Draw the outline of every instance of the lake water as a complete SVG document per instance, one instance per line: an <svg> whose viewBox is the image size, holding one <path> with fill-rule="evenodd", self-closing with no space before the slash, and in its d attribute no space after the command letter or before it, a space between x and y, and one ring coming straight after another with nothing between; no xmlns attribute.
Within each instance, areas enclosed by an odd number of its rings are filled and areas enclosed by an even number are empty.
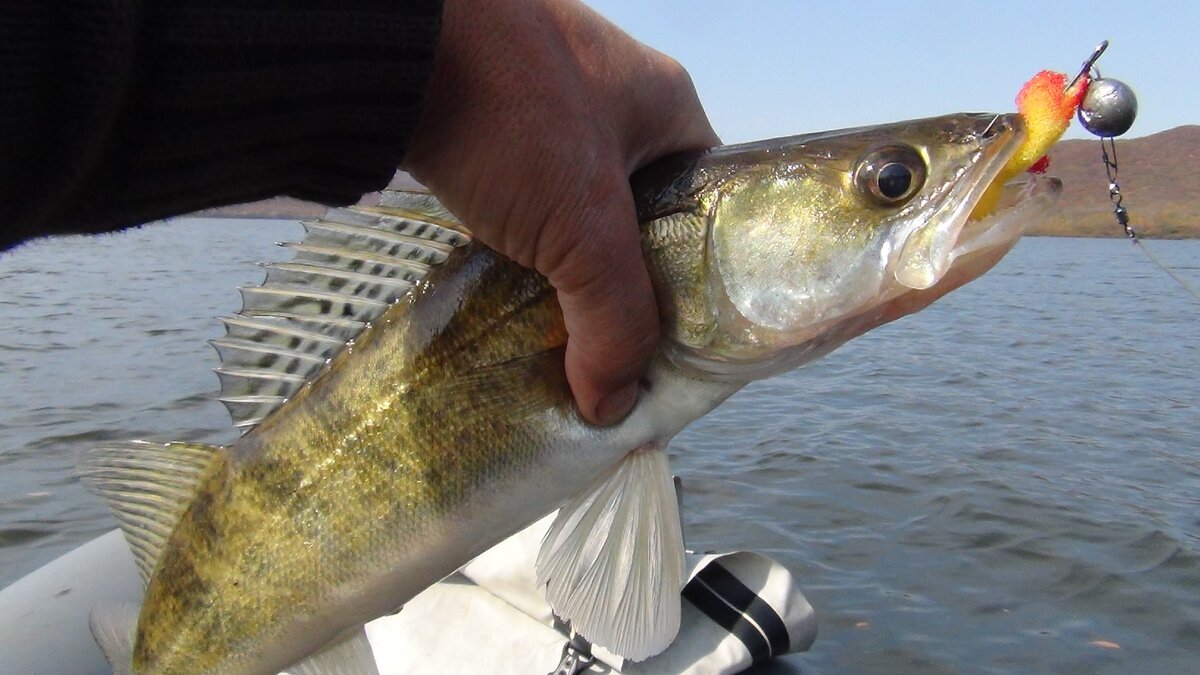
<svg viewBox="0 0 1200 675"><path fill-rule="evenodd" d="M675 470L684 478L687 543L694 549L756 549L792 568L821 619L820 635L811 652L788 659L804 673L1195 673L1200 658L1200 306L1124 240L1026 239L995 271L926 310L858 339L817 365L749 387L675 440ZM71 475L78 453L106 439L149 438L226 442L236 438L223 407L215 401L217 358L205 341L222 333L214 315L233 313L240 304L234 286L260 282L256 261L288 255L269 244L301 235L295 222L192 219L93 240L44 241L0 257L0 577L0 587L116 524ZM1200 242L1151 242L1157 255L1200 284Z"/></svg>

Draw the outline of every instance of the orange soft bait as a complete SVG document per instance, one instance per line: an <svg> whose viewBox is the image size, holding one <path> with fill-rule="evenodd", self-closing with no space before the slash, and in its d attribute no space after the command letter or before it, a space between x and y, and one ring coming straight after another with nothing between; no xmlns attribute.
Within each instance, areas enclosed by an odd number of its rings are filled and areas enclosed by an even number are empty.
<svg viewBox="0 0 1200 675"><path fill-rule="evenodd" d="M1001 171L973 210L971 219L979 219L991 214L995 209L1004 185L1007 181L1025 171L1044 172L1048 166L1047 152L1065 132L1087 89L1089 78L1085 75L1080 77L1070 89L1065 89L1067 79L1064 74L1043 69L1022 87L1016 98L1017 108L1026 125L1026 136L1021 146Z"/></svg>

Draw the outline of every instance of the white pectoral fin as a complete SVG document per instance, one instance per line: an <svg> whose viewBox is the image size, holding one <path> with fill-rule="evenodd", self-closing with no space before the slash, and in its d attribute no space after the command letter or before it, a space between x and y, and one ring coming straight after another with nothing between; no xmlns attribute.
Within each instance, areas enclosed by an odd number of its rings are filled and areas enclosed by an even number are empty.
<svg viewBox="0 0 1200 675"><path fill-rule="evenodd" d="M286 675L379 675L374 654L364 628L361 627L332 643L322 650L287 669Z"/></svg>
<svg viewBox="0 0 1200 675"><path fill-rule="evenodd" d="M130 603L108 602L100 602L91 611L89 617L89 626L95 640L112 668L115 675L130 673L132 669L132 655L139 610L138 606Z"/></svg>
<svg viewBox="0 0 1200 675"><path fill-rule="evenodd" d="M627 456L622 463L589 490L564 505L544 539L537 560L537 583L546 587L547 600L560 618L570 622L573 629L589 640L629 660L640 661L661 652L673 641L679 629L685 568L684 548L678 505L667 454L663 447L640 448Z"/></svg>

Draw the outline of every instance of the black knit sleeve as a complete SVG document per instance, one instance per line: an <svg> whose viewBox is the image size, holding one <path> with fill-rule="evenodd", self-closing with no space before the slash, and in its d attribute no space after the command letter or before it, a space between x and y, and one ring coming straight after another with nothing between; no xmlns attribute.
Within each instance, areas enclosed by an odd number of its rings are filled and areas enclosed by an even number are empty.
<svg viewBox="0 0 1200 675"><path fill-rule="evenodd" d="M0 232L0 250L39 234L107 231L208 207L285 195L332 204L345 204L386 184L402 161L408 138L416 123L437 42L442 4L436 0L206 0L181 2L121 0L9 0L0 11Z"/></svg>

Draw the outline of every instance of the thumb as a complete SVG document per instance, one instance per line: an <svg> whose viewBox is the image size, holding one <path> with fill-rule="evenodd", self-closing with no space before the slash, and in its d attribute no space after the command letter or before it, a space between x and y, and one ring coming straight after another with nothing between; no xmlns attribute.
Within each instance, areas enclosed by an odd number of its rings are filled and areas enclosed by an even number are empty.
<svg viewBox="0 0 1200 675"><path fill-rule="evenodd" d="M551 265L539 265L557 291L568 335L565 364L567 378L582 415L591 423L609 425L623 418L636 402L640 377L654 352L659 338L659 316L650 280L642 254L634 204L628 182L622 173L614 170L607 189L593 193L581 222L544 229L565 238L552 248L562 252Z"/></svg>

